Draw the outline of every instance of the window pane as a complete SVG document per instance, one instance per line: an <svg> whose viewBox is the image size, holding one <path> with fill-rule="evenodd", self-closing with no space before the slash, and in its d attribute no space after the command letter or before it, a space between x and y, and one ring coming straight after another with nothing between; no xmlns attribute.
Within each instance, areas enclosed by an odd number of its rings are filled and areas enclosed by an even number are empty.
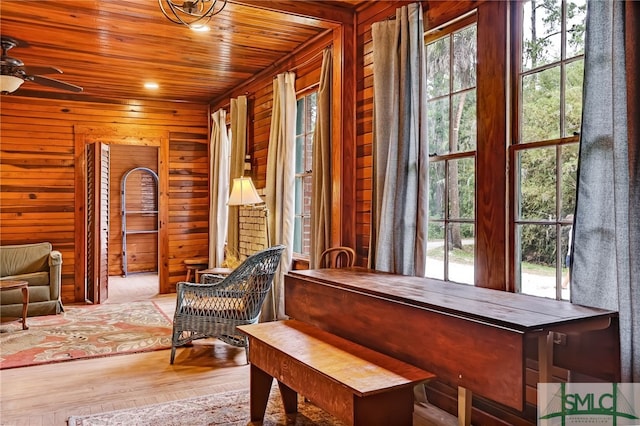
<svg viewBox="0 0 640 426"><path fill-rule="evenodd" d="M294 211L294 215L302 215L303 195L303 183L301 177L295 177L295 197L294 204L295 202Z"/></svg>
<svg viewBox="0 0 640 426"><path fill-rule="evenodd" d="M452 160L448 162L449 181L448 190L449 199L448 201L449 213L448 218L453 219L474 219L474 213L475 175L474 158L466 158L458 160Z"/></svg>
<svg viewBox="0 0 640 426"><path fill-rule="evenodd" d="M567 3L567 22L566 29L567 33L566 38L566 59L579 55L584 54L584 39L586 24L586 0L569 0Z"/></svg>
<svg viewBox="0 0 640 426"><path fill-rule="evenodd" d="M561 235L561 255L562 280L561 284L562 294L562 299L569 299L570 285L570 272L569 268L571 263L570 252L570 239L572 242L572 225L568 226L562 226ZM574 219L571 215L570 220Z"/></svg>
<svg viewBox="0 0 640 426"><path fill-rule="evenodd" d="M450 59L449 37L445 37L427 45L427 99L429 99L449 93L450 89L449 77Z"/></svg>
<svg viewBox="0 0 640 426"><path fill-rule="evenodd" d="M313 142L313 134L309 134L306 136L305 149L305 157L304 172L307 172L312 171L313 166L312 165L313 156L312 158Z"/></svg>
<svg viewBox="0 0 640 426"><path fill-rule="evenodd" d="M580 59L567 64L565 68L565 129L564 136L570 136L575 133L579 133L581 128L582 101L583 85L583 69L584 61Z"/></svg>
<svg viewBox="0 0 640 426"><path fill-rule="evenodd" d="M427 125L429 145L429 153L435 155L443 155L449 152L449 98L442 98L438 100L428 102L427 111Z"/></svg>
<svg viewBox="0 0 640 426"><path fill-rule="evenodd" d="M469 88L475 87L476 83L476 25L474 25L453 34L454 52L454 64L453 79L454 77L453 91L457 91Z"/></svg>
<svg viewBox="0 0 640 426"><path fill-rule="evenodd" d="M306 97L307 105L306 124L307 128L305 129L307 133L313 133L316 121L317 105L317 92L313 92Z"/></svg>
<svg viewBox="0 0 640 426"><path fill-rule="evenodd" d="M561 4L560 0L546 0L544 1L530 1L525 3L523 7L523 31L522 35L523 45L523 49L522 66L523 70L528 70L560 60L561 56Z"/></svg>
<svg viewBox="0 0 640 426"><path fill-rule="evenodd" d="M445 192L446 188L445 179L445 164L444 160L439 162L433 162L429 164L429 191L430 195L429 204L429 214L430 218L439 219L444 219L445 211Z"/></svg>
<svg viewBox="0 0 640 426"><path fill-rule="evenodd" d="M554 223L553 225L518 225L518 233L520 237L521 255L521 273L520 280L522 293L556 299L556 227Z"/></svg>
<svg viewBox="0 0 640 426"><path fill-rule="evenodd" d="M531 149L520 151L518 157L520 185L519 204L520 220L555 220L556 214L556 147L547 148Z"/></svg>
<svg viewBox="0 0 640 426"><path fill-rule="evenodd" d="M560 138L560 65L534 74L523 76L522 81L522 141L526 142Z"/></svg>
<svg viewBox="0 0 640 426"><path fill-rule="evenodd" d="M311 213L312 191L312 178L310 175L306 175L303 179L304 191L303 195L303 199L302 214L309 217Z"/></svg>
<svg viewBox="0 0 640 426"><path fill-rule="evenodd" d="M304 172L305 159L304 158L305 155L304 144L305 139L304 136L296 136L296 140L295 159L296 157L295 174L299 174Z"/></svg>
<svg viewBox="0 0 640 426"><path fill-rule="evenodd" d="M561 146L560 162L559 162L561 169L561 180L560 184L561 192L561 207L560 205L561 219L574 214L576 200L577 178L578 154L579 145L576 142L575 144L565 145Z"/></svg>
<svg viewBox="0 0 640 426"><path fill-rule="evenodd" d="M310 253L311 239L311 222L310 217L304 217L302 220L303 225L302 246L302 251L299 253Z"/></svg>
<svg viewBox="0 0 640 426"><path fill-rule="evenodd" d="M294 219L294 233L293 248L293 252L298 253L302 253L301 248L302 250L302 218L297 215Z"/></svg>
<svg viewBox="0 0 640 426"><path fill-rule="evenodd" d="M452 113L453 115L451 152L464 152L471 151L476 149L476 135L477 131L476 110L476 89L456 94L452 97L453 107Z"/></svg>
<svg viewBox="0 0 640 426"><path fill-rule="evenodd" d="M296 135L300 135L304 133L304 127L305 123L304 121L305 113L305 109L304 107L305 103L304 98L297 99L296 122Z"/></svg>
<svg viewBox="0 0 640 426"><path fill-rule="evenodd" d="M448 279L452 281L474 285L474 246L475 242L474 227L472 224L460 223L449 223L449 239L450 237Z"/></svg>
<svg viewBox="0 0 640 426"><path fill-rule="evenodd" d="M426 263L426 276L432 278L444 280L444 227L442 223L438 223L430 222L428 225L429 230L428 243L428 247Z"/></svg>

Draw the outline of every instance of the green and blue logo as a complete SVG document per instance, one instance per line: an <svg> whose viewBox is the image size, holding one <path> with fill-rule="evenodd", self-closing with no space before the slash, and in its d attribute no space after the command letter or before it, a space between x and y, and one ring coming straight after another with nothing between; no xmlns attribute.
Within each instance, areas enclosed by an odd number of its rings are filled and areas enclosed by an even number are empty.
<svg viewBox="0 0 640 426"><path fill-rule="evenodd" d="M640 384L632 383L538 383L538 424L542 426L569 425L640 425Z"/></svg>

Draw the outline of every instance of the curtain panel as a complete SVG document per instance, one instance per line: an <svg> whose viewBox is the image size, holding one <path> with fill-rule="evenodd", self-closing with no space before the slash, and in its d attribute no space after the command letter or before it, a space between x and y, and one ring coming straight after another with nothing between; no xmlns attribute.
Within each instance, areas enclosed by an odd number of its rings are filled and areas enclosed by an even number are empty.
<svg viewBox="0 0 640 426"><path fill-rule="evenodd" d="M224 260L227 229L228 213L227 204L229 192L229 156L230 144L226 127L226 111L221 109L212 114L212 125L210 145L209 200L209 244L208 267L219 267Z"/></svg>
<svg viewBox="0 0 640 426"><path fill-rule="evenodd" d="M640 33L640 1L588 1L587 10L582 128L581 132L571 278L571 302L579 304L619 311L622 382L640 382L640 114L640 91L638 85L638 74L640 67L637 38Z"/></svg>
<svg viewBox="0 0 640 426"><path fill-rule="evenodd" d="M272 293L265 302L261 316L262 321L284 318L284 275L290 268L293 252L295 168L295 141L296 109L295 74L290 72L277 75L273 82L273 102L267 158L266 199L268 223L270 239L269 246L281 244L286 246L278 271L274 277Z"/></svg>
<svg viewBox="0 0 640 426"><path fill-rule="evenodd" d="M331 219L332 185L331 146L331 129L332 125L331 116L332 56L331 47L324 50L317 98L316 121L313 138L312 167L312 191L311 240L310 269L317 269L320 265L320 256L325 249L331 246Z"/></svg>
<svg viewBox="0 0 640 426"><path fill-rule="evenodd" d="M229 182L233 182L233 179L243 176L246 150L247 124L247 100L246 96L240 96L230 101L231 122L230 131L231 136L230 169ZM229 216L227 238L227 250L235 256L239 256L239 206L228 206ZM228 194L232 188L228 187Z"/></svg>
<svg viewBox="0 0 640 426"><path fill-rule="evenodd" d="M375 269L407 275L425 276L427 240L428 200L428 153L426 120L426 64L422 7L419 2L396 9L396 19L372 24L373 48L374 108L373 145L373 184L370 253L369 266Z"/></svg>

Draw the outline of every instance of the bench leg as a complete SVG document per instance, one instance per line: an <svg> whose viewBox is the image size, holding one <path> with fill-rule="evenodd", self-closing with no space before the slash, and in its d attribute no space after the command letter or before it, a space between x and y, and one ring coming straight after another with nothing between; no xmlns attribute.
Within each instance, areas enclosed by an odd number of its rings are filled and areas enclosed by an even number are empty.
<svg viewBox="0 0 640 426"><path fill-rule="evenodd" d="M297 413L297 392L287 386L278 380L278 384L282 398L283 404L285 411L285 413L290 414Z"/></svg>
<svg viewBox="0 0 640 426"><path fill-rule="evenodd" d="M251 363L250 368L250 413L251 421L263 421L269 396L273 380L271 376Z"/></svg>

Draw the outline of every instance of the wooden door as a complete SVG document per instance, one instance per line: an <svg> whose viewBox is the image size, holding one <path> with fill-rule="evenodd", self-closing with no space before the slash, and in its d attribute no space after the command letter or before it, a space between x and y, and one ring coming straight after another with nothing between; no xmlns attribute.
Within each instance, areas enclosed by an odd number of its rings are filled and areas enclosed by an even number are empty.
<svg viewBox="0 0 640 426"><path fill-rule="evenodd" d="M86 296L88 301L95 303L102 303L108 299L108 247L109 225L109 145L98 142L87 145L87 260L87 285Z"/></svg>

